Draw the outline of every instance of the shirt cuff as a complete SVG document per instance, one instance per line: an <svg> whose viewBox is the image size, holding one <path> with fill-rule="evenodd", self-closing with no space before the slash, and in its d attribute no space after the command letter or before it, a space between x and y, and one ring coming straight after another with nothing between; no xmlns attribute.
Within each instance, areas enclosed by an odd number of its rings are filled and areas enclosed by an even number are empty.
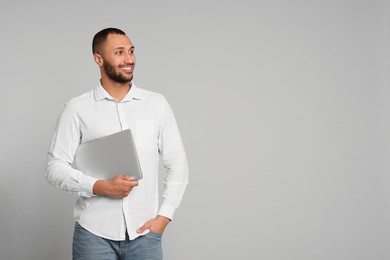
<svg viewBox="0 0 390 260"><path fill-rule="evenodd" d="M167 204L162 204L158 212L158 216L159 215L169 218L171 220L172 220L176 209L173 207Z"/></svg>
<svg viewBox="0 0 390 260"><path fill-rule="evenodd" d="M82 188L80 196L81 196L89 198L95 196L97 196L93 194L93 189L94 185L98 179L95 178L84 174L83 188Z"/></svg>

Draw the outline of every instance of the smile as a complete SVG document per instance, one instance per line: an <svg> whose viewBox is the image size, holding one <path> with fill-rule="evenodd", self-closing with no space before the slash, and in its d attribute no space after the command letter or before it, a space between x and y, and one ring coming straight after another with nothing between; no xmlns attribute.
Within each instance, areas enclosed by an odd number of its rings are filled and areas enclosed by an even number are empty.
<svg viewBox="0 0 390 260"><path fill-rule="evenodd" d="M133 68L134 67L130 66L128 67L121 67L121 69L127 72L132 72Z"/></svg>

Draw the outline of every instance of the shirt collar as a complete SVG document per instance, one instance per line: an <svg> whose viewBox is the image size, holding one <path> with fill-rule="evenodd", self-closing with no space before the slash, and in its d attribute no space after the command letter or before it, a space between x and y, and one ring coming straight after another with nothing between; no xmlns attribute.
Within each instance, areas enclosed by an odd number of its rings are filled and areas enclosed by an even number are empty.
<svg viewBox="0 0 390 260"><path fill-rule="evenodd" d="M125 102L129 101L133 99L141 100L143 95L142 94L138 87L132 82L130 82L131 86L130 90L120 102ZM101 84L100 80L98 84L98 85L95 89L94 93L96 101L100 101L104 99L113 100L115 101L115 99L105 90Z"/></svg>

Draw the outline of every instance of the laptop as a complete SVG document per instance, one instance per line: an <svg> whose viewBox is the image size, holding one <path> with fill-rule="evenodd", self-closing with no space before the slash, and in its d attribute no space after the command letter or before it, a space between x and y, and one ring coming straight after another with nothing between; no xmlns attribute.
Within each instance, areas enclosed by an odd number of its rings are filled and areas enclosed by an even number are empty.
<svg viewBox="0 0 390 260"><path fill-rule="evenodd" d="M119 175L126 175L131 176L138 180L143 178L141 167L140 165L136 148L131 130L128 129L117 133L93 140L84 143L78 146L72 166L87 175L103 180L107 180Z"/></svg>

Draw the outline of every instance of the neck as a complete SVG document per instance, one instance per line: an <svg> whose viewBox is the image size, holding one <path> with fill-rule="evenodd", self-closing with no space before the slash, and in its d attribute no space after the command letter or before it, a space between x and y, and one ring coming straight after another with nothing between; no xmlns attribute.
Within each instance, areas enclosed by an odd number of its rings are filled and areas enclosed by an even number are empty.
<svg viewBox="0 0 390 260"><path fill-rule="evenodd" d="M131 83L123 83L112 81L112 80L105 77L102 77L100 81L102 86L107 92L110 96L114 98L117 102L120 102L125 96L129 91L131 87Z"/></svg>

